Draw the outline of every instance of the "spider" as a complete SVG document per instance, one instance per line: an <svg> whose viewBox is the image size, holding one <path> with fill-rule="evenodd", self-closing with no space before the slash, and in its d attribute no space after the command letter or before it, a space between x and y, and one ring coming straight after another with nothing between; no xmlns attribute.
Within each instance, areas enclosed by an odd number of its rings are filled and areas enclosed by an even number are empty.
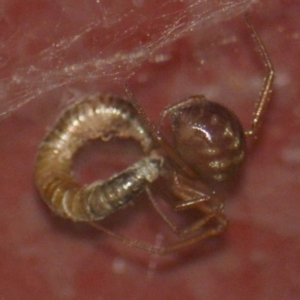
<svg viewBox="0 0 300 300"><path fill-rule="evenodd" d="M168 107L162 111L158 127L153 126L143 110L132 100L126 100L112 96L93 96L72 105L63 113L54 127L47 135L41 144L37 158L35 176L38 189L45 202L56 214L74 221L90 222L91 225L128 245L158 254L172 253L206 239L221 234L227 226L227 220L224 214L224 203L216 197L214 192L208 185L203 183L203 178L211 182L220 182L231 179L239 169L244 160L246 149L246 137L256 138L266 112L274 79L274 69L262 41L246 16L247 24L258 47L268 71L260 96L256 103L250 130L244 130L238 118L223 105L208 100L203 96L192 96L183 101ZM88 140L99 138L106 142L113 137L133 138L139 142L146 156L123 171L104 181L97 181L88 186L82 187L74 181L71 170L74 155ZM171 245L163 247L158 247L117 234L94 222L104 218L135 199L138 194L145 189L154 207L161 217L179 237L178 241ZM175 210L196 209L203 216L181 231L172 223L158 205L150 190L151 183L164 174L171 183L171 192L179 201L175 203ZM174 140L173 147L163 136L161 130L168 116L171 121L171 130ZM197 181L196 185L191 183Z"/></svg>

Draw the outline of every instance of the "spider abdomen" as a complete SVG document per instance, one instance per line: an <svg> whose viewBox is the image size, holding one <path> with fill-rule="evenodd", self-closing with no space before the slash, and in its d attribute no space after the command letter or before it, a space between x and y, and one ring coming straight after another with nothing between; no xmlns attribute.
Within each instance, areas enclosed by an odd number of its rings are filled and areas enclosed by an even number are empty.
<svg viewBox="0 0 300 300"><path fill-rule="evenodd" d="M180 108L172 113L172 123L176 149L183 160L200 176L208 180L223 181L232 177L240 167L245 155L245 141L244 132L241 124L237 117L229 110L220 104L206 100L203 96L193 96L188 99L190 104Z"/></svg>

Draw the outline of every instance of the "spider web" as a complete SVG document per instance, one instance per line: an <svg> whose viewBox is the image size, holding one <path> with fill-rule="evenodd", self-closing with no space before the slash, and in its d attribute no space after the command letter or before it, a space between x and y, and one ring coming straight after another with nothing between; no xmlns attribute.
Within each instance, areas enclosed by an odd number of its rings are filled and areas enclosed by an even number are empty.
<svg viewBox="0 0 300 300"><path fill-rule="evenodd" d="M5 0L0 6L0 77L0 118L6 117L9 113L34 99L40 99L48 92L64 86L69 86L96 81L111 82L122 82L131 77L142 64L149 61L167 60L168 56L160 55L160 51L178 39L194 30L203 30L214 23L232 17L245 11L254 0L172 0L160 1L156 0L84 1L65 0L61 1L36 0L27 5L27 10L22 9L22 1Z"/></svg>

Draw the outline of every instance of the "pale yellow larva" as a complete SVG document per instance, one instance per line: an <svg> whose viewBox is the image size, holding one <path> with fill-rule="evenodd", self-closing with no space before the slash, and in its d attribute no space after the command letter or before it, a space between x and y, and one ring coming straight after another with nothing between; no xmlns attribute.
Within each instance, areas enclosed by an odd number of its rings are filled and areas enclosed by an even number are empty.
<svg viewBox="0 0 300 300"><path fill-rule="evenodd" d="M114 96L107 95L89 97L70 106L62 115L52 129L46 136L40 145L36 161L35 178L37 187L43 199L53 212L63 217L76 221L94 221L102 219L127 203L135 199L136 195L144 190L146 186L158 177L163 163L163 158L151 150L153 146L153 140L145 127L140 120L138 112L133 104L129 101ZM105 181L98 181L86 186L82 186L73 179L72 172L72 164L74 156L80 147L85 145L88 140L95 139L109 140L111 137L132 138L138 141L146 154L146 156L120 173Z"/></svg>

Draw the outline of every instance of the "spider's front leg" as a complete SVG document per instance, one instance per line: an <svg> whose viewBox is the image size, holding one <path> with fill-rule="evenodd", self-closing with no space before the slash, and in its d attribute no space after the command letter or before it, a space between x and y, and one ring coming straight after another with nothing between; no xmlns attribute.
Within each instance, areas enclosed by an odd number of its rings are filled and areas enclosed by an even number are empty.
<svg viewBox="0 0 300 300"><path fill-rule="evenodd" d="M261 126L269 104L271 98L271 94L274 82L275 72L273 65L265 47L259 35L253 26L249 19L247 13L245 16L247 24L251 32L253 40L257 46L261 56L264 64L267 70L267 73L265 77L263 87L260 94L259 98L256 102L250 129L245 131L245 137L252 137L256 138L259 130Z"/></svg>

